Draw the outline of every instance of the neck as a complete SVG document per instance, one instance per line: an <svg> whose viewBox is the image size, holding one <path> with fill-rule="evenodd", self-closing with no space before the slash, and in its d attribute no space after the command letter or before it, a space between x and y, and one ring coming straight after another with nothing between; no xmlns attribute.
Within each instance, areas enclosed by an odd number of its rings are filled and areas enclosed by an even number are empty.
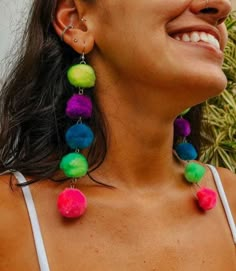
<svg viewBox="0 0 236 271"><path fill-rule="evenodd" d="M157 102L164 100L159 97L154 97L151 92L138 89L135 91L132 87L132 96L126 92L108 88L112 95L103 91L97 90L99 94L99 102L103 109L108 123L109 123L108 132L109 136L108 143L108 149L105 161L100 168L93 172L93 175L109 185L134 189L140 187L150 187L154 185L165 185L172 180L176 179L176 177L183 173L182 165L176 161L173 155L173 123L174 117L166 114L166 108L163 109L163 102ZM140 95L140 93L150 93L150 95Z"/></svg>

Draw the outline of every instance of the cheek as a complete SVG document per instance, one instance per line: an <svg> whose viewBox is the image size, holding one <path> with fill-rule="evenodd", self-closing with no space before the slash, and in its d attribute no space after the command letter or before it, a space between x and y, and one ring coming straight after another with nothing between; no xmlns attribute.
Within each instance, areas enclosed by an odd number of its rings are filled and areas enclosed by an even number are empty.
<svg viewBox="0 0 236 271"><path fill-rule="evenodd" d="M228 38L228 34L227 29L225 23L223 23L219 25L218 28L221 34L222 39L223 41L223 43L224 49L227 43Z"/></svg>
<svg viewBox="0 0 236 271"><path fill-rule="evenodd" d="M162 27L164 27L172 20L173 20L184 12L191 2L193 0L148 0L150 1L143 0L139 0L137 5L137 0L121 1L108 0L98 6L96 13L97 13L96 17L93 30L94 30L97 38L97 42L98 46L100 42L98 39L104 35L116 36L116 38L119 38L119 35L130 36L136 36L134 35L137 31L137 35L143 35L145 31L149 32L149 31L154 29L156 31Z"/></svg>
<svg viewBox="0 0 236 271"><path fill-rule="evenodd" d="M151 56L146 52L155 48L154 57L163 53L162 52L166 37L166 25L184 11L192 0L148 0L150 1L140 0L137 2L133 0L125 1L117 1L111 0L103 4L104 6L98 9L98 15L94 24L95 43L104 57L109 57L115 61L117 55L119 56L118 61L121 54L127 60L142 57L144 54L146 58Z"/></svg>
<svg viewBox="0 0 236 271"><path fill-rule="evenodd" d="M181 60L169 49L170 38L167 33L166 26L170 21L181 15L188 6L192 0L153 0L147 1L140 0L139 4L135 6L134 1L131 0L123 6L116 4L118 1L112 3L103 10L97 18L94 31L95 35L95 41L102 60L112 67L122 76L143 81L145 77L150 83L162 85L166 85L166 78L179 77L179 73L175 70L182 68L175 60Z"/></svg>
<svg viewBox="0 0 236 271"><path fill-rule="evenodd" d="M163 20L166 20L166 23L169 22L179 16L183 14L184 11L188 8L192 1L193 0L164 0L166 1L161 0L159 5L156 6L156 8L155 12L157 16Z"/></svg>

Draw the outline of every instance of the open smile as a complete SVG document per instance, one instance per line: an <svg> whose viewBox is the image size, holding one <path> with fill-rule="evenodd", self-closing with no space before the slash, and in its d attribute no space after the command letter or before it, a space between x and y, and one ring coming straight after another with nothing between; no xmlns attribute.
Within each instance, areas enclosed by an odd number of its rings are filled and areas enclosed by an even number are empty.
<svg viewBox="0 0 236 271"><path fill-rule="evenodd" d="M193 31L193 32L177 34L173 36L173 38L179 41L187 42L191 42L196 43L201 42L201 41L212 45L213 46L217 49L220 49L220 44L217 38L211 34L207 33L208 32L198 31Z"/></svg>
<svg viewBox="0 0 236 271"><path fill-rule="evenodd" d="M222 57L224 46L222 43L220 34L218 30L218 29L208 26L210 27L203 25L205 26L195 26L179 29L172 30L171 33L168 33L171 37L177 41L183 42L188 44L191 45L197 45L201 47L207 48L213 51Z"/></svg>
<svg viewBox="0 0 236 271"><path fill-rule="evenodd" d="M203 25L205 26L195 26L178 29L173 30L167 34L177 42L185 43L187 45L206 49L222 60L223 59L223 55L224 45L222 42L221 37L219 32L216 28L209 26Z"/></svg>

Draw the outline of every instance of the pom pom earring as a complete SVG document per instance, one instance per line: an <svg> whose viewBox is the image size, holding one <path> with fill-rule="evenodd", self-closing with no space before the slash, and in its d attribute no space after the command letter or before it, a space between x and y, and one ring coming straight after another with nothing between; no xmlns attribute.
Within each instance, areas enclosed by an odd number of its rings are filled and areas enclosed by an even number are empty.
<svg viewBox="0 0 236 271"><path fill-rule="evenodd" d="M87 200L85 195L80 190L75 187L78 179L86 175L88 171L88 163L86 157L79 151L89 147L90 147L94 140L94 134L90 127L82 122L85 119L91 118L92 114L92 103L89 96L84 95L84 89L94 87L96 79L95 73L92 67L86 64L84 53L83 53L79 64L71 66L68 70L67 77L70 84L79 89L78 93L72 95L72 96L67 102L65 113L70 119L78 121L66 131L65 140L72 152L62 157L60 164L60 168L67 177L71 178L71 185L59 194L57 202L57 207L62 216L68 218L76 218L82 216L86 210L87 206ZM205 175L206 171L205 167L195 162L190 162L191 160L195 160L198 155L196 150L192 144L188 143L186 139L191 133L191 126L187 119L182 118L190 110L187 109L175 120L174 125L175 136L181 138L182 140L175 148L176 153L180 159L187 161L184 172L184 174L186 181L199 187L199 184ZM215 191L208 188L204 187L199 189L196 194L196 198L198 202L199 207L204 210L209 210L215 207L217 200L217 195ZM99 182L92 178L96 183L104 184Z"/></svg>
<svg viewBox="0 0 236 271"><path fill-rule="evenodd" d="M205 167L195 162L190 162L190 160L195 160L198 155L196 150L192 144L187 142L186 137L190 135L191 131L191 126L188 120L184 119L183 116L188 113L189 109L187 109L175 120L174 125L174 131L175 137L180 137L183 141L175 146L175 150L179 158L187 162L184 172L184 176L186 181L197 186L198 190L196 194L196 198L199 206L202 210L206 211L211 209L215 207L217 202L217 194L214 190L204 187L202 188L198 185L205 175L206 171Z"/></svg>
<svg viewBox="0 0 236 271"><path fill-rule="evenodd" d="M92 114L92 103L90 97L84 95L84 89L94 87L96 79L95 73L92 67L86 64L84 54L83 52L80 63L72 66L68 69L67 76L69 83L75 87L79 87L79 92L75 94L68 100L65 112L68 117L74 120L77 120L77 123L69 128L66 132L65 137L66 144L74 151L63 157L60 163L60 167L66 176L72 179L70 188L67 188L58 195L57 205L58 209L62 216L69 218L73 218L80 217L85 211L87 207L87 201L85 195L80 190L75 187L78 178L80 178L86 175L88 170L88 163L86 157L79 151L89 147L90 147L93 142L94 138L93 132L89 126L82 123L82 120L90 118Z"/></svg>

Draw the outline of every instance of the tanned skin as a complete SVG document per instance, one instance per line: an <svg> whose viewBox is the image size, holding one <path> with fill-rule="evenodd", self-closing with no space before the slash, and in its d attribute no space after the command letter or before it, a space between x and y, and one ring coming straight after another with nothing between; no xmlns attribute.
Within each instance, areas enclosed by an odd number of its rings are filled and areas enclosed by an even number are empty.
<svg viewBox="0 0 236 271"><path fill-rule="evenodd" d="M87 1L59 0L53 25L59 36L68 24L73 24L74 28L65 33L63 41L79 53L85 52L89 63L94 67L97 77L96 91L100 104L109 124L109 143L107 155L103 164L93 173L93 177L114 187L113 189L93 183L87 176L79 182L78 187L87 196L88 208L84 216L76 220L63 219L58 213L56 207L57 196L69 183L56 184L47 179L30 186L38 215L47 252L49 264L52 271L78 270L89 271L93 270L132 271L232 271L236 270L235 246L220 199L215 209L205 213L198 208L194 199L195 189L186 183L183 176L184 165L173 156L172 148L173 140L173 122L176 116L185 109L220 93L226 85L226 79L221 69L227 36L223 21L230 11L231 7L229 0L209 0L209 6L218 12L202 12L206 5L206 0L128 0L100 0L96 2ZM21 189L13 184L13 192L9 186L9 175L1 177L0 188L0 271L26 271L39 270L30 223ZM193 31L204 31L208 33L212 31L218 35L221 49L217 50L211 45L181 42L174 39L173 34ZM236 219L236 175L225 169L218 169L234 216ZM207 167L207 173L201 184L216 189L211 172Z"/></svg>

